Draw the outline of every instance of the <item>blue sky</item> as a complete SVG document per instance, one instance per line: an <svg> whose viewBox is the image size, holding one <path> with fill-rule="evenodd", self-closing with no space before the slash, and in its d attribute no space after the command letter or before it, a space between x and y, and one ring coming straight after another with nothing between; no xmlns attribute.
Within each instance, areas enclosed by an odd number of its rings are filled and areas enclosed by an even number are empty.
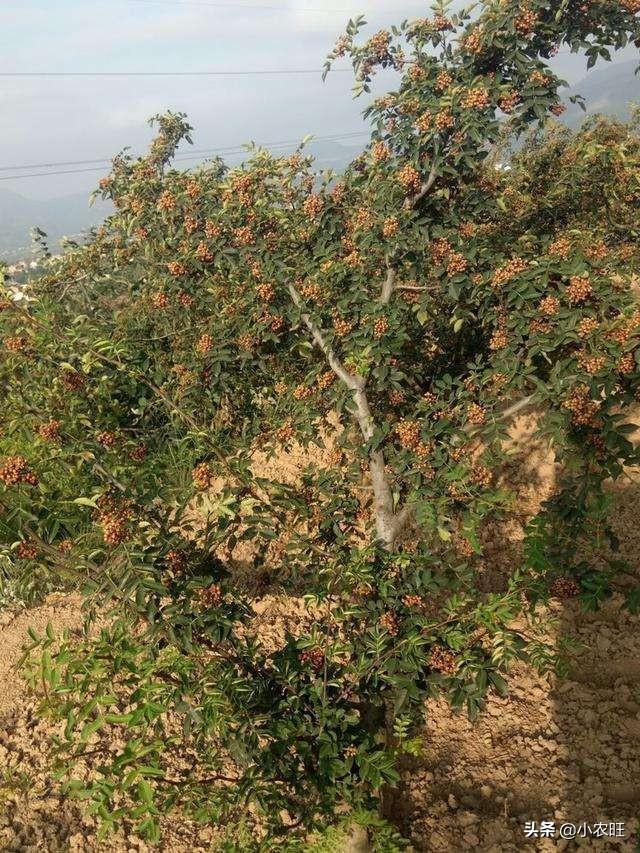
<svg viewBox="0 0 640 853"><path fill-rule="evenodd" d="M244 0L225 8L181 0L81 0L3 0L0 10L0 31L3 37L0 72L69 71L141 71L298 68L318 68L351 14L365 13L372 31L403 18L428 14L428 3L415 0ZM186 112L195 128L195 148L227 147L252 139L261 142L299 138L308 133L324 135L362 130L360 112L365 102L352 100L349 74L332 74L323 85L319 75L212 78L0 78L0 109L4 120L0 146L0 166L106 157L128 145L139 152L151 136L145 120L151 115L169 108ZM38 199L93 189L101 173L5 181L0 186ZM559 70L572 82L584 76L584 60L572 57L559 59ZM251 8L270 5L284 7L278 10Z"/></svg>

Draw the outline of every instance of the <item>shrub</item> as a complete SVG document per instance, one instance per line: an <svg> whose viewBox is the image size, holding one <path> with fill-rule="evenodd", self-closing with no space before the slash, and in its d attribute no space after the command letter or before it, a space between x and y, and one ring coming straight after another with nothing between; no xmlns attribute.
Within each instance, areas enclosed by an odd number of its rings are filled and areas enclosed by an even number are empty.
<svg viewBox="0 0 640 853"><path fill-rule="evenodd" d="M474 717L490 688L504 694L509 663L523 657L543 669L556 666L556 652L520 620L552 595L578 595L591 608L620 585L625 566L615 558L593 564L580 557L585 545L609 536L603 483L637 460L624 417L637 392L640 315L632 286L639 263L637 245L629 241L639 192L640 146L635 128L597 120L574 136L555 130L531 138L507 170L494 167L492 149L559 110L559 81L547 60L564 43L594 59L638 36L638 21L627 7L484 4L476 18L437 7L433 16L357 43L363 20L352 21L327 62L347 54L356 68L356 94L367 90L378 66L401 71L399 89L371 103L372 142L341 176L315 173L303 149L288 158L253 149L246 164L230 171L219 160L187 174L170 168L170 158L191 129L181 113L155 117L160 131L146 158L117 157L100 190L118 209L86 246L70 249L29 286L30 301L5 306L2 378L5 395L1 505L15 536L5 555L30 570L34 563L85 584L90 617L99 609L110 618L83 638L34 637L28 672L46 686L45 706L67 722L56 751L68 789L89 798L107 827L128 816L151 838L158 836L158 817L173 808L235 828L253 822L268 844L327 824L339 805L371 810L397 782L399 759L420 748L416 737L425 698L441 692ZM510 417L535 404L562 468L562 482L527 530L523 558L493 593L484 591L479 576L485 525L518 512L517 499L496 482ZM250 542L256 576L268 563L272 582L305 597L309 614L301 630L266 644L255 626L255 586L236 577L234 554ZM255 456L323 442L336 412L341 420L328 465L309 463L298 481L255 474ZM639 589L626 586L627 606L637 606ZM74 767L88 761L89 771L74 778Z"/></svg>

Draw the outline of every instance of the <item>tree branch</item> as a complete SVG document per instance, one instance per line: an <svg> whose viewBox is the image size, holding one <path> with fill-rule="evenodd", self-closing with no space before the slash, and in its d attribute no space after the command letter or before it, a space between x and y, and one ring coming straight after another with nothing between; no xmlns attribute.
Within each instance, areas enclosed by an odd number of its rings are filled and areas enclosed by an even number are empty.
<svg viewBox="0 0 640 853"><path fill-rule="evenodd" d="M405 209L409 210L415 207L428 193L432 187L437 177L436 166L436 160L434 155L434 158L429 175L425 181L421 186L419 191L413 196L407 199L404 204Z"/></svg>
<svg viewBox="0 0 640 853"><path fill-rule="evenodd" d="M321 329L304 310L303 300L294 285L289 282L288 289L294 303L301 311L301 319L309 331L315 343L324 353L331 368L341 381L354 393L364 388L365 381L362 377L349 373L336 354L331 345L326 339Z"/></svg>
<svg viewBox="0 0 640 853"><path fill-rule="evenodd" d="M355 406L353 413L365 442L369 443L375 435L375 423L365 391L365 379L348 372L325 337L321 329L304 310L303 301L294 284L288 283L288 289L294 303L301 311L301 318L316 344L325 355L332 370L352 393ZM369 465L374 497L376 525L378 536L387 547L391 545L396 535L397 520L394 513L392 492L386 473L386 464L383 452L379 450L370 450L369 455Z"/></svg>
<svg viewBox="0 0 640 853"><path fill-rule="evenodd" d="M397 272L395 268L388 263L387 270L387 275L382 287L381 293L378 301L380 305L388 305L395 288Z"/></svg>
<svg viewBox="0 0 640 853"><path fill-rule="evenodd" d="M518 401L507 408L497 415L495 420L499 421L503 420L507 420L513 417L523 410L533 404L535 395L533 394ZM467 424L464 428L464 432L472 436L483 431L483 427L476 427L472 424Z"/></svg>

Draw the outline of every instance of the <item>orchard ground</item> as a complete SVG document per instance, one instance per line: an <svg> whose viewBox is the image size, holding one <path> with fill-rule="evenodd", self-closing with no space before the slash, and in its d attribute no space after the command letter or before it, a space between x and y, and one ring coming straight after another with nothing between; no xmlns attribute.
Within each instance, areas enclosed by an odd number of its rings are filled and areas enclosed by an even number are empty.
<svg viewBox="0 0 640 853"><path fill-rule="evenodd" d="M628 839L589 839L580 849L635 852L640 796L640 758L634 745L640 735L640 618L619 610L619 601L612 600L595 614L581 613L575 600L551 603L556 632L569 632L580 644L567 679L544 679L524 664L514 666L508 699L489 695L486 711L475 724L452 712L445 701L428 701L424 737L424 753L404 767L402 788L394 804L396 821L416 851L527 851L576 849L576 843L551 839L527 841L524 835L524 821L625 822ZM56 594L34 609L0 617L0 765L5 771L0 783L0 849L8 851L147 851L147 845L125 828L105 843L98 843L96 823L82 814L82 805L59 797L47 774L47 748L52 725L38 716L36 699L29 695L15 667L29 625L42 632L50 620L56 628L81 626L80 596ZM535 419L531 414L516 417L510 437L515 459L502 474L517 490L524 523L552 488L555 470L552 453L532 436ZM624 556L636 567L640 561L640 471L631 471L617 488L614 524ZM284 597L266 586L265 595L254 603L261 638L266 644L286 627L292 629L308 619L300 600ZM201 851L215 849L216 828L201 827L178 816L164 818L161 851ZM486 549L485 580L488 589L499 585L503 567L517 555L522 530L514 523L508 528L494 527ZM276 461L293 475L301 459L294 452Z"/></svg>

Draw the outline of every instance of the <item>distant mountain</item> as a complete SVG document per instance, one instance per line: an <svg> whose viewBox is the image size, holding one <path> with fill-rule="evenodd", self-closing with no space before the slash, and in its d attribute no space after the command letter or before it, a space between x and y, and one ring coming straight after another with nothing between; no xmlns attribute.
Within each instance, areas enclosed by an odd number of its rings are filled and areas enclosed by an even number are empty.
<svg viewBox="0 0 640 853"><path fill-rule="evenodd" d="M0 189L0 257L10 262L31 255L30 231L34 227L38 227L48 235L51 249L55 249L63 236L76 237L83 231L101 223L113 210L110 204L98 198L90 208L88 194L83 193L45 200L36 200L28 199L12 191Z"/></svg>
<svg viewBox="0 0 640 853"><path fill-rule="evenodd" d="M566 91L563 99L567 106L567 110L563 116L563 121L573 127L579 125L586 116L601 113L621 119L628 119L630 115L630 103L640 104L640 76L633 74L638 65L637 59L626 62L604 65L596 70L591 71L588 75ZM574 105L569 102L569 96L580 94L585 98L586 113L582 111L578 105Z"/></svg>

